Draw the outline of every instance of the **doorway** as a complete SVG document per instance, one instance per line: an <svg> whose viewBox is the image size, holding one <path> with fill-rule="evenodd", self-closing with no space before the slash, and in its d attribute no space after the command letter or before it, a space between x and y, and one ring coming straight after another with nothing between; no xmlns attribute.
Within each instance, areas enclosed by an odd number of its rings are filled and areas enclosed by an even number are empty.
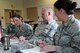
<svg viewBox="0 0 80 53"><path fill-rule="evenodd" d="M37 7L30 7L32 8L27 8L27 19L29 19L31 21L37 21L38 19L38 14Z"/></svg>

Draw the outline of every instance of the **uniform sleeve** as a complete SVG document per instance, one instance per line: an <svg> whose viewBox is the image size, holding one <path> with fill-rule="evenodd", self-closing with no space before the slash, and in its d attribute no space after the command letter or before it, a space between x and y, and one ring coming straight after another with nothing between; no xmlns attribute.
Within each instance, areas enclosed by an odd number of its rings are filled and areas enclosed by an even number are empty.
<svg viewBox="0 0 80 53"><path fill-rule="evenodd" d="M9 24L4 30L3 32L7 34L14 34L14 30L15 26L11 24Z"/></svg>
<svg viewBox="0 0 80 53"><path fill-rule="evenodd" d="M57 23L55 26L51 26L51 27L48 33L47 34L48 36L53 37L53 36L57 30L58 27Z"/></svg>
<svg viewBox="0 0 80 53"><path fill-rule="evenodd" d="M32 38L33 34L33 29L31 25L28 25L28 37L27 38L28 40Z"/></svg>
<svg viewBox="0 0 80 53"><path fill-rule="evenodd" d="M8 32L8 27L7 27L2 31L7 34Z"/></svg>
<svg viewBox="0 0 80 53"><path fill-rule="evenodd" d="M71 41L70 42L70 46L65 47L67 46L64 47L62 46L58 46L56 49L56 52L59 53L80 53L80 31L79 26L75 25L77 26L73 26L73 24L70 29L69 27L70 34L71 32L70 37Z"/></svg>
<svg viewBox="0 0 80 53"><path fill-rule="evenodd" d="M59 53L80 53L80 32L79 32L73 36L71 42L71 46L68 47L64 46L66 47L60 46L56 47L56 52Z"/></svg>

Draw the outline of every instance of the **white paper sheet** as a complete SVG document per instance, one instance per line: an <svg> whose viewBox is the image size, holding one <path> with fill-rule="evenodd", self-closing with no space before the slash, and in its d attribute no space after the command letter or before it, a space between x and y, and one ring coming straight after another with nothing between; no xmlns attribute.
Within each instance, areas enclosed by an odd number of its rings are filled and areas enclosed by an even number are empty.
<svg viewBox="0 0 80 53"><path fill-rule="evenodd" d="M39 47L35 47L35 48L23 50L21 50L21 52L26 53L46 53L44 52L40 52L40 48Z"/></svg>
<svg viewBox="0 0 80 53"><path fill-rule="evenodd" d="M20 42L16 39L10 39L10 45L13 44Z"/></svg>

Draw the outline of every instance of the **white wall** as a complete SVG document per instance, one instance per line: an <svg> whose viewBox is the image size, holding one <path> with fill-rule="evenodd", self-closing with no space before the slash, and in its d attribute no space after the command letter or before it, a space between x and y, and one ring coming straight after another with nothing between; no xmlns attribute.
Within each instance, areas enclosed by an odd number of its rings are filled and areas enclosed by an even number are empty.
<svg viewBox="0 0 80 53"><path fill-rule="evenodd" d="M72 0L76 2L77 2L77 8L80 8L80 0Z"/></svg>
<svg viewBox="0 0 80 53"><path fill-rule="evenodd" d="M42 20L41 17L41 8L43 7L47 7L45 6L49 7L53 7L53 5L56 0L0 0L0 17L2 17L3 16L4 18L4 9L12 9L21 10L22 11L22 15L25 21L26 20L27 20L26 8L33 7L38 7L38 16L41 18L38 20ZM78 5L77 4L77 8L80 8L80 0L74 0L72 1L76 1ZM5 23L4 19L3 18L2 23L3 28L5 26L4 22ZM15 5L15 8L12 8L11 6L12 4ZM0 19L1 19L2 18L0 18Z"/></svg>
<svg viewBox="0 0 80 53"><path fill-rule="evenodd" d="M39 21L43 20L41 18L41 8L44 7L53 7L53 5L56 0L25 0L24 3L25 7L25 11L26 13L26 8L35 7L39 8L38 9L38 16L40 17ZM25 14L25 18L27 15L28 14Z"/></svg>
<svg viewBox="0 0 80 53"><path fill-rule="evenodd" d="M21 10L22 12L22 14L20 15L24 16L23 4L23 0L0 0L0 17L6 17L4 15L4 9L8 9ZM5 27L5 22L3 18L2 21L2 26ZM10 6L13 5L14 5L14 8ZM2 18L0 18L0 19L1 19Z"/></svg>
<svg viewBox="0 0 80 53"><path fill-rule="evenodd" d="M41 9L42 7L49 6L53 7L53 5L56 0L24 0L25 11L26 12L26 8L33 7L38 7L38 16L41 17L41 13L40 15ZM77 8L80 8L80 0L72 0L75 1L77 2ZM28 15L25 13L25 17ZM41 19L42 18L38 19L41 20Z"/></svg>

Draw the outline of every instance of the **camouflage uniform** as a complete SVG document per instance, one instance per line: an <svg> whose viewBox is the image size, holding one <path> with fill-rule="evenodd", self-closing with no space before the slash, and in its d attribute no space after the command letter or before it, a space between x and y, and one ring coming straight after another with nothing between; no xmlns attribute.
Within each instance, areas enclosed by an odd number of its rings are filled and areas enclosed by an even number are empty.
<svg viewBox="0 0 80 53"><path fill-rule="evenodd" d="M56 21L54 20L52 20L47 23L42 22L40 25L39 24L35 31L35 36L37 37L34 39L38 41L39 40L44 40L44 41L48 43L46 44L52 44L52 42L53 38L52 38L57 29L58 25Z"/></svg>
<svg viewBox="0 0 80 53"><path fill-rule="evenodd" d="M33 31L31 26L28 24L24 23L20 26L17 26L15 29L15 36L19 38L21 36L27 37L25 38L28 40L30 40L31 39L33 35ZM22 42L16 43L11 45L11 53L14 53L19 50L28 49L32 47L32 46L29 45L28 42L24 41L26 42Z"/></svg>
<svg viewBox="0 0 80 53"><path fill-rule="evenodd" d="M80 53L80 21L79 21L76 19L75 19L73 15L69 15L69 18L67 22L65 23L61 23L63 24L59 26L58 29L53 38L54 40L54 45L55 45L59 46L56 48L56 53Z"/></svg>
<svg viewBox="0 0 80 53"><path fill-rule="evenodd" d="M5 34L12 35L16 32L15 31L14 28L15 30L15 25L14 25L10 23L3 31Z"/></svg>
<svg viewBox="0 0 80 53"><path fill-rule="evenodd" d="M25 23L24 23L20 26L15 27L15 36L19 38L21 36L23 36L27 38L25 39L30 39L31 38L33 34L33 30L31 26L29 24Z"/></svg>

